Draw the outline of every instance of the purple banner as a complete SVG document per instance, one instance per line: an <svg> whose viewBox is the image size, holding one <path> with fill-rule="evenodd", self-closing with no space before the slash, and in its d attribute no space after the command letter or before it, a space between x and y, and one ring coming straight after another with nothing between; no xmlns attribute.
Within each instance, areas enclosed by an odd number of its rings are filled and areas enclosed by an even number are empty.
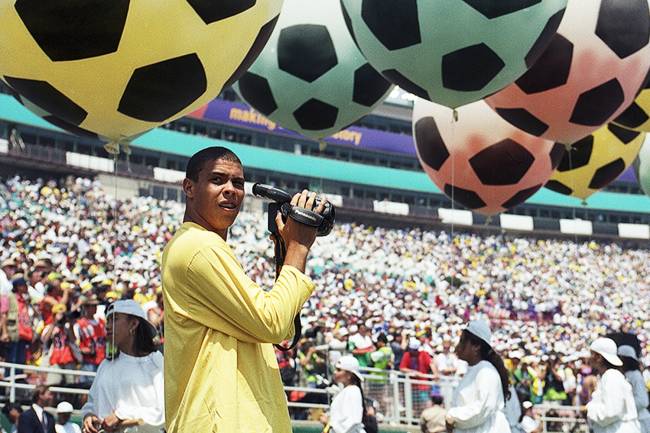
<svg viewBox="0 0 650 433"><path fill-rule="evenodd" d="M195 118L231 124L255 129L266 132L304 138L299 133L286 129L255 111L245 104L216 99L188 116ZM358 148L368 150L416 156L415 148L412 137L408 135L385 132L361 127L352 126L324 140L327 143ZM638 183L632 167L619 176L617 180L623 182Z"/></svg>
<svg viewBox="0 0 650 433"><path fill-rule="evenodd" d="M244 104L215 99L207 105L189 115L195 118L232 124L252 128L271 133L281 134L296 137L302 137L302 135L282 127L275 122L263 116ZM416 152L411 135L407 135L385 132L356 126L352 126L330 137L323 139L327 143L344 146L355 147L368 150L416 156Z"/></svg>
<svg viewBox="0 0 650 433"><path fill-rule="evenodd" d="M634 184L638 183L638 182L634 169L634 167L630 167L616 179L620 182L634 183Z"/></svg>

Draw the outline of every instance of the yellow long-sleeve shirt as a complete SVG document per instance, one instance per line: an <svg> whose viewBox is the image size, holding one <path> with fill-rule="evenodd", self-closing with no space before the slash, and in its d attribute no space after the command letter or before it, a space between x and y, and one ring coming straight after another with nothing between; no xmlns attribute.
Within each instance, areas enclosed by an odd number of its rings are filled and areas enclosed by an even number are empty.
<svg viewBox="0 0 650 433"><path fill-rule="evenodd" d="M293 332L293 319L313 291L313 283L301 272L291 266L284 266L272 290L266 293L247 277L232 251L220 236L193 223L184 223L164 250L162 262L163 287L165 308L165 393L167 433L235 433L292 432L282 384L272 343L279 343Z"/></svg>

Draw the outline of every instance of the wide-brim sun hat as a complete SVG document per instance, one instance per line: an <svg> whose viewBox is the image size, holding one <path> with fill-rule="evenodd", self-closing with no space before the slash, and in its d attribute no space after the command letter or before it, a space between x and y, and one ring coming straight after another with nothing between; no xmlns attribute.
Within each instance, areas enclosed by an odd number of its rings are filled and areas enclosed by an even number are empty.
<svg viewBox="0 0 650 433"><path fill-rule="evenodd" d="M335 368L348 372L356 376L359 380L363 382L364 380L360 373L359 367L359 363L357 359L350 355L345 355L340 358L336 363Z"/></svg>
<svg viewBox="0 0 650 433"><path fill-rule="evenodd" d="M144 311L140 305L136 301L128 299L130 300L119 300L114 302L109 305L106 311L106 318L107 318L114 313L120 313L129 315L137 317L143 320L148 326L153 336L151 337L156 336L157 332L156 328L148 319Z"/></svg>
<svg viewBox="0 0 650 433"><path fill-rule="evenodd" d="M488 322L485 320L482 319L478 320L470 321L467 325L465 329L468 332L477 337L492 347L492 334Z"/></svg>
<svg viewBox="0 0 650 433"><path fill-rule="evenodd" d="M622 360L618 357L616 344L613 340L609 338L604 338L602 337L595 340L590 346L590 350L600 355L607 361L612 365L619 367L623 365Z"/></svg>
<svg viewBox="0 0 650 433"><path fill-rule="evenodd" d="M640 360L639 359L635 350L632 346L627 345L623 345L618 348L617 353L619 357L625 357L630 358L638 362Z"/></svg>

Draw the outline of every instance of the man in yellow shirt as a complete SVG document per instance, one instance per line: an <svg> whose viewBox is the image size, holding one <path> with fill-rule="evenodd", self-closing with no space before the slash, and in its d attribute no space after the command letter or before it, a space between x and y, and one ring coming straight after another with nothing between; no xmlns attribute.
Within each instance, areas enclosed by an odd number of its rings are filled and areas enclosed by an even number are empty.
<svg viewBox="0 0 650 433"><path fill-rule="evenodd" d="M198 152L189 161L183 186L186 197L184 223L163 251L162 268L165 314L165 396L167 433L238 433L291 433L291 426L284 392L272 343L280 343L293 332L293 319L313 291L313 283L304 274L307 255L316 237L315 229L288 219L285 226L280 217L275 219L286 247L284 265L274 286L270 291L264 291L248 278L226 241L229 227L235 222L244 198L244 176L242 164L235 154L223 147L211 147ZM317 196L305 190L293 197L292 204L311 209ZM316 212L323 212L322 202Z"/></svg>

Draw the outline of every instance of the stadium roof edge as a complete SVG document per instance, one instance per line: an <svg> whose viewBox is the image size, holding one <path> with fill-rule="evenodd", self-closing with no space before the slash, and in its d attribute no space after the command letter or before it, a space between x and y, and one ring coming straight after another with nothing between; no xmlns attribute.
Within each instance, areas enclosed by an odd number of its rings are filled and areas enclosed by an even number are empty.
<svg viewBox="0 0 650 433"><path fill-rule="evenodd" d="M153 151L189 157L198 150L215 145L223 145L233 150L248 167L313 178L423 193L440 193L439 189L431 182L425 173L382 167L372 166L286 152L193 135L157 128L135 140L132 146ZM638 195L604 192L598 193L589 198L587 205L582 205L580 200L543 189L529 199L528 203L540 205L570 207L581 207L617 211L650 213L650 197ZM0 119L11 122L48 130L62 132L58 128L32 113L9 95L0 95Z"/></svg>

